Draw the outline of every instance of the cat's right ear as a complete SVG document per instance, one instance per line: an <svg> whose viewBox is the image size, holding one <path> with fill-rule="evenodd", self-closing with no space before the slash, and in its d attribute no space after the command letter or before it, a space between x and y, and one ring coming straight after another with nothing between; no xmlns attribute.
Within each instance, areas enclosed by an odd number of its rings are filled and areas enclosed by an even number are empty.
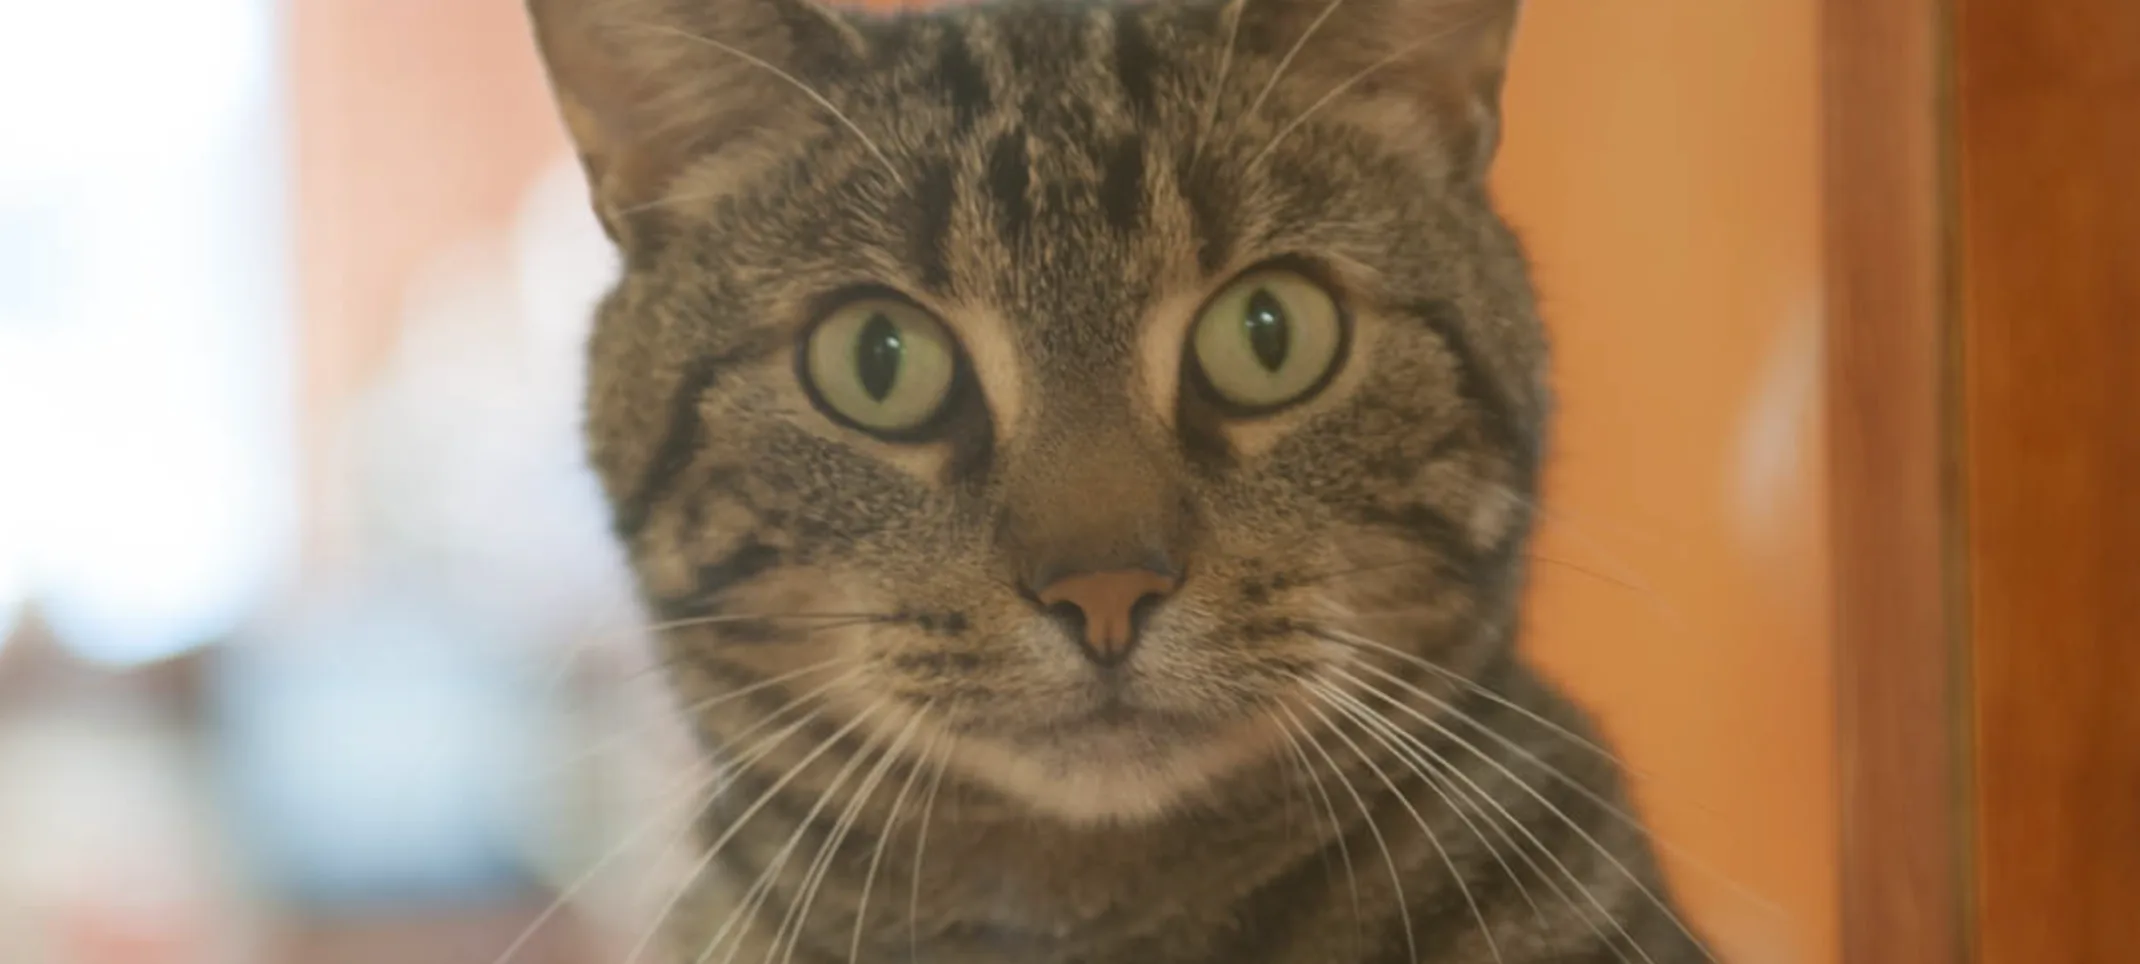
<svg viewBox="0 0 2140 964"><path fill-rule="evenodd" d="M627 243L629 214L661 200L679 171L693 160L755 136L763 136L810 112L794 108L808 77L855 63L863 42L850 24L810 0L528 0L528 10L559 109L588 177L598 217L614 242Z"/></svg>
<svg viewBox="0 0 2140 964"><path fill-rule="evenodd" d="M1424 111L1458 175L1471 178L1485 177L1500 137L1500 93L1522 0L1236 0L1242 44L1256 48L1297 75L1318 73L1313 85L1316 90L1392 93Z"/></svg>

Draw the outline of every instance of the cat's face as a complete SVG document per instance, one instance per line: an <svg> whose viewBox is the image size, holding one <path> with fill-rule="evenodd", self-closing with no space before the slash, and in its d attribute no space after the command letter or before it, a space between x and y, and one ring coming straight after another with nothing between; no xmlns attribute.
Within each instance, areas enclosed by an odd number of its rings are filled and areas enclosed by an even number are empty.
<svg viewBox="0 0 2140 964"><path fill-rule="evenodd" d="M645 592L665 619L707 618L665 633L685 701L802 669L777 691L944 757L957 771L1068 819L1140 818L1186 802L1220 775L1289 753L1286 734L1315 713L1310 694L1357 664L1390 660L1362 637L1420 654L1450 653L1510 618L1543 416L1543 348L1518 253L1480 188L1509 3L1361 0L1351 12L1301 0L1135 5L1020 2L889 21L840 16L775 0L553 0L535 10L559 90L628 268L594 334L587 436ZM719 741L733 716L701 723Z"/></svg>

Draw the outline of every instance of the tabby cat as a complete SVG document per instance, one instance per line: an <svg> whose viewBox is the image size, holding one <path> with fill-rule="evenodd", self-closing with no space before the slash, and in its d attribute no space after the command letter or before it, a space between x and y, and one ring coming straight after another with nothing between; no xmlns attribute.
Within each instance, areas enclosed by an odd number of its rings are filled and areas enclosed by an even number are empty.
<svg viewBox="0 0 2140 964"><path fill-rule="evenodd" d="M1485 187L1516 0L1012 0L885 16L827 9L805 0L532 0L537 39L623 269L592 333L586 440L646 601L678 704L719 779L691 798L695 865L649 940L682 961L1069 964L1694 961L1711 958L1672 903L1610 759L1579 712L1527 667L1513 648L1547 414L1546 349L1519 245L1493 211Z"/></svg>

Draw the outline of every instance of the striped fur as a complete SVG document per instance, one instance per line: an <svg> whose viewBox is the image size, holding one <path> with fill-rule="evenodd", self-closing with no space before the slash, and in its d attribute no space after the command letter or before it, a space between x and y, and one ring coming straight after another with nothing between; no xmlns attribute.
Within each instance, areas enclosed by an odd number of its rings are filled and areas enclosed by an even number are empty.
<svg viewBox="0 0 2140 964"><path fill-rule="evenodd" d="M660 638L691 725L728 778L697 810L699 866L664 917L662 941L684 960L1181 964L1229 962L1680 962L1708 958L1671 905L1648 844L1583 716L1521 663L1513 646L1548 406L1545 347L1521 253L1483 188L1514 4L1505 0L1251 0L1247 4L1014 1L885 18L836 13L793 0L534 0L538 36L608 229L627 259L591 339L587 441L649 605L671 624ZM1350 339L1337 374L1308 402L1262 418L1231 418L1184 377L1183 341L1198 306L1243 269L1293 265L1338 292ZM812 321L854 292L895 292L943 318L963 351L961 388L925 440L872 439L819 414L797 377L797 344ZM1182 590L1151 614L1133 660L1103 675L1018 587L1039 556L1096 557L1157 546L1186 568Z"/></svg>

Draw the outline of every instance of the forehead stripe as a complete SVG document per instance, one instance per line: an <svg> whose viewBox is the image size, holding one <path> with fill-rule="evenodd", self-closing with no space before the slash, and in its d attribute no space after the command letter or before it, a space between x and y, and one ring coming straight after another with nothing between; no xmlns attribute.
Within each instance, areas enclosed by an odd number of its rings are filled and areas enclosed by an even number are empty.
<svg viewBox="0 0 2140 964"><path fill-rule="evenodd" d="M953 171L947 161L939 160L927 164L915 186L915 228L910 238L911 248L909 257L920 273L920 282L928 289L941 295L950 287L949 249L956 190Z"/></svg>
<svg viewBox="0 0 2140 964"><path fill-rule="evenodd" d="M1120 233L1128 234L1137 230L1141 223L1145 203L1144 192L1144 146L1142 138L1136 135L1128 135L1118 140L1109 152L1105 164L1099 195L1102 210L1110 226Z"/></svg>
<svg viewBox="0 0 2140 964"><path fill-rule="evenodd" d="M939 59L935 66L934 86L946 93L954 115L956 128L962 132L971 129L978 119L992 108L993 94L985 73L973 58L967 37L959 22L946 20Z"/></svg>
<svg viewBox="0 0 2140 964"><path fill-rule="evenodd" d="M1034 213L1029 193L1031 178L1031 166L1026 144L1026 134L1023 128L1015 128L994 140L989 150L986 167L987 189L997 211L999 232L1004 243L1017 245L1030 233Z"/></svg>
<svg viewBox="0 0 2140 964"><path fill-rule="evenodd" d="M1118 11L1114 21L1114 67L1132 111L1140 121L1149 121L1155 113L1156 97L1156 73L1161 64L1161 59L1142 19L1125 11Z"/></svg>
<svg viewBox="0 0 2140 964"><path fill-rule="evenodd" d="M1186 163L1176 165L1179 192L1189 210L1193 234L1197 242L1197 256L1200 269L1208 274L1219 271L1232 257L1233 237L1221 193L1207 164L1191 170Z"/></svg>

